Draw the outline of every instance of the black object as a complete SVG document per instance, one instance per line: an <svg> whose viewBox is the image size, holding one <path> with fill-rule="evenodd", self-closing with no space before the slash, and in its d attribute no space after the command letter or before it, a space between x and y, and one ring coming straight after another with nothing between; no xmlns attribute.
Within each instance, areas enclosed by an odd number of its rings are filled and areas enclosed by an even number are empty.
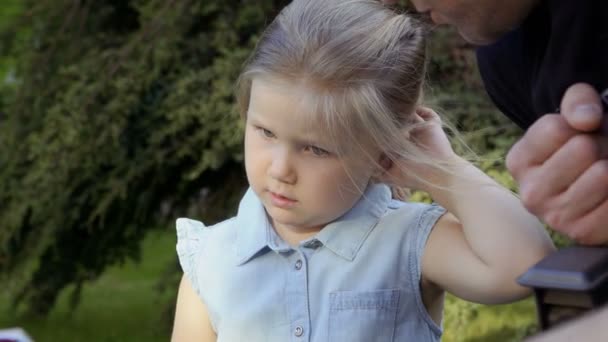
<svg viewBox="0 0 608 342"><path fill-rule="evenodd" d="M544 330L596 308L600 307L608 301L608 248L575 246L562 249L546 257L531 268L516 280L520 285L533 288L535 293L539 327Z"/></svg>

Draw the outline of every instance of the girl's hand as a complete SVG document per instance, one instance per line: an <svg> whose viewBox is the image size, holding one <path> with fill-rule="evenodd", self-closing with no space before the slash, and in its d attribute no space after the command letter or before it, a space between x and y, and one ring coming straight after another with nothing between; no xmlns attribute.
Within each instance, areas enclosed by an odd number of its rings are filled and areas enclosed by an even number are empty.
<svg viewBox="0 0 608 342"><path fill-rule="evenodd" d="M418 107L415 112L415 124L413 128L408 128L409 132L409 138L423 149L428 151L432 157L442 160L451 158L455 156L449 140L442 127L442 122L440 117L433 109L426 107Z"/></svg>
<svg viewBox="0 0 608 342"><path fill-rule="evenodd" d="M448 138L442 127L441 119L437 113L431 109L426 107L418 107L414 115L414 122L404 129L404 138L410 140L420 148L428 162L402 159L398 160L393 160L390 166L386 171L386 178L382 181L402 187L426 191L432 184L436 184L442 177L442 168L436 164L439 162L443 163L443 170L458 159L452 148Z"/></svg>

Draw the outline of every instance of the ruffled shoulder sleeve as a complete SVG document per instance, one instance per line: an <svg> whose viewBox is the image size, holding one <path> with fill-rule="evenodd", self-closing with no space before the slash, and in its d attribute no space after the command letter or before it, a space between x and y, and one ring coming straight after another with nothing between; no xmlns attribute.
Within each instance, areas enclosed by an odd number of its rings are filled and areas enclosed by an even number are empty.
<svg viewBox="0 0 608 342"><path fill-rule="evenodd" d="M198 292L199 288L198 283L198 277L196 273L198 256L203 249L204 240L208 229L202 222L185 218L180 218L176 220L177 242L176 248L179 261L183 271L191 282L194 289Z"/></svg>

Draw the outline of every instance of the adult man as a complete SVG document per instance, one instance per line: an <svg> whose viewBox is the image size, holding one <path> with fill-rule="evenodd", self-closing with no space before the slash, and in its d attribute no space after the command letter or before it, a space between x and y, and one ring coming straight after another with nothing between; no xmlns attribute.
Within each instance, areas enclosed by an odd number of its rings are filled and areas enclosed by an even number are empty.
<svg viewBox="0 0 608 342"><path fill-rule="evenodd" d="M487 91L502 112L527 131L522 139L515 144L507 156L507 167L518 182L522 199L527 208L555 229L586 245L608 243L608 143L600 93L608 93L608 16L608 0L410 0L418 11L428 14L435 23L453 25L463 38L472 43L481 46L477 53L480 69ZM580 340L598 341L608 336L608 329L601 325L608 320L608 307L587 318L573 322L545 335L536 337L535 342ZM385 0L386 4L397 0Z"/></svg>
<svg viewBox="0 0 608 342"><path fill-rule="evenodd" d="M608 21L604 19L608 11L608 2L604 0L410 0L419 12L427 13L437 24L453 25L467 41L480 46L478 56L480 70L489 94L500 109L515 122L527 131L522 139L512 148L507 157L507 166L519 184L522 199L527 208L556 230L566 234L583 244L600 244L608 241L608 139L601 131L603 111L599 93L608 88ZM561 115L544 115L561 111Z"/></svg>

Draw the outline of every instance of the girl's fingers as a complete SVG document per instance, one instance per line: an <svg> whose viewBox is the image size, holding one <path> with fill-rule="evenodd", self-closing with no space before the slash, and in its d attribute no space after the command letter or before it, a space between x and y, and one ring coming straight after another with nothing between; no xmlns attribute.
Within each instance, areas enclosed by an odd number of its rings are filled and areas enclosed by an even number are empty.
<svg viewBox="0 0 608 342"><path fill-rule="evenodd" d="M417 115L424 121L436 120L440 121L440 117L435 111L430 108L426 107L417 107L416 112Z"/></svg>

